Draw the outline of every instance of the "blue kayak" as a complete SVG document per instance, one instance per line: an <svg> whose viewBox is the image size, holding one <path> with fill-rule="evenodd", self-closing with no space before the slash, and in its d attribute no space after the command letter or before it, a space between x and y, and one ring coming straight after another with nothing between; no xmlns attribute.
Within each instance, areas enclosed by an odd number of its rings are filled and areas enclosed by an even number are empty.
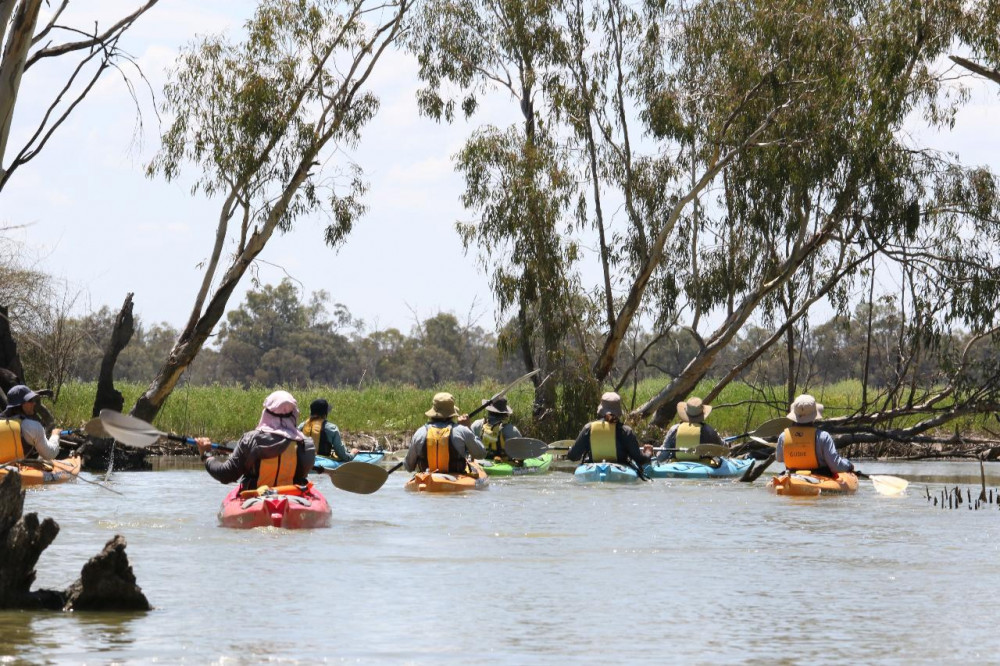
<svg viewBox="0 0 1000 666"><path fill-rule="evenodd" d="M616 463L600 462L602 463L584 463L576 468L574 476L577 481L590 483L595 482L628 483L639 481L636 470L630 467Z"/></svg>
<svg viewBox="0 0 1000 666"><path fill-rule="evenodd" d="M719 464L717 468L707 463L691 461L678 461L656 462L643 468L645 475L651 478L666 478L697 479L722 478L740 476L753 464L753 459L731 458L718 458Z"/></svg>
<svg viewBox="0 0 1000 666"><path fill-rule="evenodd" d="M317 471L330 470L336 469L345 463L328 457L317 455L315 461L313 470ZM385 452L381 451L376 451L372 452L359 452L353 459L353 461L377 464L384 458Z"/></svg>

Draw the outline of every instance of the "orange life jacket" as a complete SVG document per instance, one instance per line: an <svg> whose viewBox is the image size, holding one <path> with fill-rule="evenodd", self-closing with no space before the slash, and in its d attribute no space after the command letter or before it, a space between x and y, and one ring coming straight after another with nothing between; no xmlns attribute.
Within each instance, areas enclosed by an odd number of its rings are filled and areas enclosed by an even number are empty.
<svg viewBox="0 0 1000 666"><path fill-rule="evenodd" d="M21 425L19 419L4 419L0 420L0 464L8 463L16 460L20 460L25 457L23 444L21 434Z"/></svg>
<svg viewBox="0 0 1000 666"><path fill-rule="evenodd" d="M450 473L456 471L451 469L453 463L452 459L451 434L452 426L438 427L428 425L426 439L425 454L427 463L425 468L433 472ZM464 472L464 462L461 468Z"/></svg>
<svg viewBox="0 0 1000 666"><path fill-rule="evenodd" d="M617 462L618 460L616 441L616 423L602 420L591 423L590 441L591 447L591 457L594 462Z"/></svg>
<svg viewBox="0 0 1000 666"><path fill-rule="evenodd" d="M257 478L257 487L267 486L271 487L293 485L297 467L297 450L298 442L294 440L289 440L288 444L282 453L274 457L260 460Z"/></svg>
<svg viewBox="0 0 1000 666"><path fill-rule="evenodd" d="M784 431L783 451L784 463L788 470L815 470L821 467L816 455L816 427L792 425Z"/></svg>

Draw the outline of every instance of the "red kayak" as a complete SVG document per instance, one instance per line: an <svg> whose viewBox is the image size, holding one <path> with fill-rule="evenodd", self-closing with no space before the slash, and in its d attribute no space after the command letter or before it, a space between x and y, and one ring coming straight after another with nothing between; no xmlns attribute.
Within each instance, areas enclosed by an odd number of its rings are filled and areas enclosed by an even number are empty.
<svg viewBox="0 0 1000 666"><path fill-rule="evenodd" d="M241 492L237 485L224 499L218 515L221 526L232 528L279 527L289 529L301 529L329 527L332 513L329 505L323 495L310 483L306 486L285 486L277 488L265 488Z"/></svg>

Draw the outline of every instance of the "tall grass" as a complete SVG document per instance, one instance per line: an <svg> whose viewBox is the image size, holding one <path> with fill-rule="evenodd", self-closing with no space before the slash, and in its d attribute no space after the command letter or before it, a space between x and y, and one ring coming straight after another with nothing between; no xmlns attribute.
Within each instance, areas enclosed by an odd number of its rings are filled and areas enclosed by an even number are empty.
<svg viewBox="0 0 1000 666"><path fill-rule="evenodd" d="M289 389L297 399L303 420L308 414L310 401L322 397L331 403L330 420L339 426L348 442L364 443L364 435L377 438L384 445L384 437L397 448L426 420L424 412L430 408L435 390L395 385L375 385L361 389L309 386ZM207 435L218 441L232 441L257 424L265 398L274 387L206 386L182 386L174 391L154 423L158 429L194 436ZM722 391L708 420L723 436L748 431L765 421L785 414L788 406L783 403L767 405L761 403L760 394L745 384L732 383ZM90 420L96 383L73 383L64 386L57 401L46 402L62 427L78 426ZM860 382L845 381L822 387L816 387L810 390L824 406L826 416L832 416L852 412L862 396ZM512 389L506 396L514 414L513 421L527 437L536 433L531 419L533 392L529 382ZM470 412L503 386L490 382L470 386L447 384L436 389L453 393L460 411ZM665 386L662 380L651 379L640 383L635 390L622 390L625 407L630 410L655 396ZM145 390L145 385L121 383L115 386L123 393L127 411ZM662 439L665 430L643 423L634 423L641 440L656 441ZM705 396L714 384L703 381L692 394ZM964 429L975 429L980 419L955 424ZM575 438L578 431L560 434L566 438Z"/></svg>

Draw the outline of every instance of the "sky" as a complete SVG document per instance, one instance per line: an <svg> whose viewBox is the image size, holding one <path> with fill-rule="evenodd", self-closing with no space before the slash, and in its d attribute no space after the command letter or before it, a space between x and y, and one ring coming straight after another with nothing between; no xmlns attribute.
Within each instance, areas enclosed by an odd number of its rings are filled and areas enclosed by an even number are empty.
<svg viewBox="0 0 1000 666"><path fill-rule="evenodd" d="M128 292L134 292L135 313L147 324L164 322L179 328L186 321L202 275L199 267L210 251L220 203L189 192L189 184L146 178L143 171L159 147L160 126L146 90L139 88L141 120L120 75L106 76L35 160L17 171L0 196L0 225L25 226L14 233L39 269L66 281L69 294L79 294L75 308L81 313L106 305L117 310ZM473 252L465 253L455 229L455 221L472 219L459 203L464 183L451 162L471 129L466 123L439 124L418 114L414 97L418 84L413 58L391 51L377 69L371 84L381 99L381 111L363 132L361 147L351 155L364 168L370 188L364 201L370 209L337 251L322 244L323 218L301 218L290 235L274 237L259 258L254 273L262 284L276 284L286 275L295 281L303 297L323 289L372 330L395 327L407 333L415 322L445 311L492 331L496 319L487 279ZM238 31L254 3L225 0L163 0L135 24L121 45L135 57L157 97L178 50L197 34ZM996 85L972 82L972 98L950 133L916 136L914 140L958 153L967 164L987 164L1000 172L1000 104ZM26 72L14 119L11 147L22 145L53 88L61 82L61 72L39 66ZM65 22L91 26L96 16L103 26L137 6L139 0L103 0L99 3L71 3ZM505 126L518 116L514 101L501 98L492 100L476 123L489 120ZM228 305L236 308L253 284L248 275ZM596 261L584 270L597 275ZM446 257L447 275L437 269Z"/></svg>

